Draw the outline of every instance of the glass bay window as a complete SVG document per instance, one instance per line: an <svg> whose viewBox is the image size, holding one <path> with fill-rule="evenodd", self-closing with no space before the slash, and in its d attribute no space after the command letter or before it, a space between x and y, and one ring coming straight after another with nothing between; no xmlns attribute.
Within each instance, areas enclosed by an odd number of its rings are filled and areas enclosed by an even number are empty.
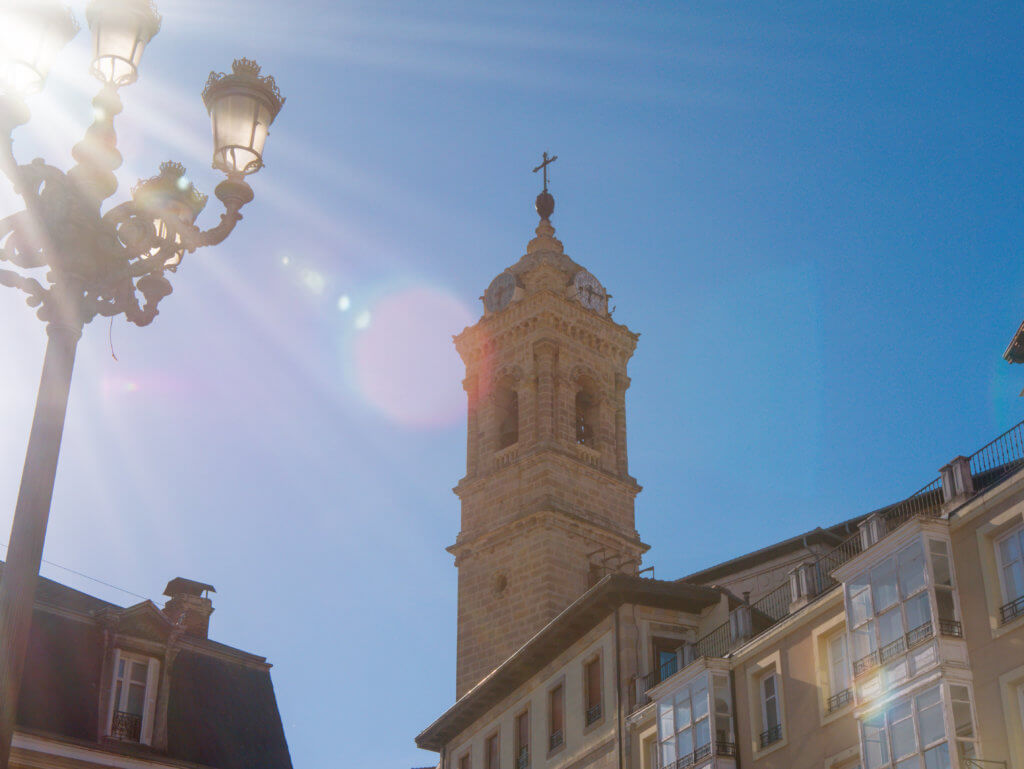
<svg viewBox="0 0 1024 769"><path fill-rule="evenodd" d="M912 542L884 560L851 578L846 585L847 607L850 630L850 652L854 676L858 676L896 657L916 645L931 638L939 631L946 635L959 636L960 631L948 545L945 541L928 537Z"/></svg>
<svg viewBox="0 0 1024 769"><path fill-rule="evenodd" d="M705 673L658 700L658 736L661 767L678 769L700 765L711 760L716 755L735 756L735 746L733 727L733 709L728 675L724 673Z"/></svg>
<svg viewBox="0 0 1024 769"><path fill-rule="evenodd" d="M955 769L967 769L966 759L976 757L976 736L969 689L964 684L934 685L919 693L891 704L883 710L864 719L861 724L862 754L865 769Z"/></svg>

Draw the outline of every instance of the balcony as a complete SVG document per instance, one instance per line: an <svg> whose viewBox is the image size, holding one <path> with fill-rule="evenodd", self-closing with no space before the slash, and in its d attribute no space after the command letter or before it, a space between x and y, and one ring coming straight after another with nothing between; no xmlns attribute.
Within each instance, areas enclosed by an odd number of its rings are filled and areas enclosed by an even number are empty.
<svg viewBox="0 0 1024 769"><path fill-rule="evenodd" d="M707 761L714 756L735 757L737 753L735 743L724 741L716 741L698 747L693 751L662 767L662 769L685 769L698 766L703 762Z"/></svg>
<svg viewBox="0 0 1024 769"><path fill-rule="evenodd" d="M601 719L602 711L602 707L600 702L586 709L585 716L585 725L589 726Z"/></svg>
<svg viewBox="0 0 1024 769"><path fill-rule="evenodd" d="M522 746L519 750L516 762L517 769L527 769L530 763L529 758L529 750L528 746Z"/></svg>
<svg viewBox="0 0 1024 769"><path fill-rule="evenodd" d="M554 750L562 746L564 739L563 731L560 729L551 733L549 737L549 752Z"/></svg>
<svg viewBox="0 0 1024 769"><path fill-rule="evenodd" d="M759 734L759 740L760 748L763 749L781 740L782 738L782 724L778 724Z"/></svg>
<svg viewBox="0 0 1024 769"><path fill-rule="evenodd" d="M852 690L847 688L830 697L827 702L827 714L833 713L844 707L852 701Z"/></svg>
<svg viewBox="0 0 1024 769"><path fill-rule="evenodd" d="M1021 596L1000 607L1000 623L1005 624L1020 616L1024 616L1024 596Z"/></svg>
<svg viewBox="0 0 1024 769"><path fill-rule="evenodd" d="M853 670L855 678L864 674L907 651L929 640L934 637L933 623L928 621L915 628L881 648L853 662ZM940 635L948 637L963 638L961 622L953 620L940 619L939 624Z"/></svg>
<svg viewBox="0 0 1024 769"><path fill-rule="evenodd" d="M113 738L126 741L139 742L141 737L141 729L142 719L141 715L132 714L115 710L112 721L110 735Z"/></svg>

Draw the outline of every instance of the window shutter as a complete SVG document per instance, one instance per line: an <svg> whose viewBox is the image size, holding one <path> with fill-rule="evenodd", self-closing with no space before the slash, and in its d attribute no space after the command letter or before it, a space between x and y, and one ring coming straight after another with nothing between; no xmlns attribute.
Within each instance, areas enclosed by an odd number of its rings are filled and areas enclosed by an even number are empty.
<svg viewBox="0 0 1024 769"><path fill-rule="evenodd" d="M113 658L112 671L109 683L109 705L103 735L110 736L114 713L121 704L115 701L117 690L116 683L118 675L118 670L121 657L119 648L113 649Z"/></svg>
<svg viewBox="0 0 1024 769"><path fill-rule="evenodd" d="M151 658L148 663L145 705L141 729L141 737L140 742L148 745L152 743L157 694L159 682L159 676L160 662L156 659Z"/></svg>

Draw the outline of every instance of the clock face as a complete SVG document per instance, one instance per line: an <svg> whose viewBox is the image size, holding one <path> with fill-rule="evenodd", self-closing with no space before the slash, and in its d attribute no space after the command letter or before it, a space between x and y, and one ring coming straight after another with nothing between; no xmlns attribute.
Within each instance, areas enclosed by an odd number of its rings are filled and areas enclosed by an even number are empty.
<svg viewBox="0 0 1024 769"><path fill-rule="evenodd" d="M503 272L495 278L485 292L484 297L485 309L489 312L496 312L505 308L512 299L516 285L515 277L511 273Z"/></svg>
<svg viewBox="0 0 1024 769"><path fill-rule="evenodd" d="M596 277L586 270L582 270L574 276L574 281L577 297L583 306L594 311L605 312L607 297L605 290Z"/></svg>

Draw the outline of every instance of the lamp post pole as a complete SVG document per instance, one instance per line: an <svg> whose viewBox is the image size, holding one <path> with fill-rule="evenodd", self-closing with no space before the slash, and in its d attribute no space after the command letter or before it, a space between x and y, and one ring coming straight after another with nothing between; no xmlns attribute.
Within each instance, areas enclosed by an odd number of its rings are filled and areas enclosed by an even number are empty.
<svg viewBox="0 0 1024 769"><path fill-rule="evenodd" d="M180 163L162 163L159 174L132 187L131 199L104 212L102 204L118 190L114 172L122 163L112 122L121 109L117 88L134 82L144 47L159 30L161 18L151 0L91 0L86 13L93 36L92 72L103 84L93 103L96 118L72 152L77 163L67 174L39 159L19 166L11 150L13 130L30 119L24 96L42 89L53 58L79 28L68 10L52 0L8 0L0 14L0 88L0 166L25 204L25 209L0 220L0 260L20 269L0 269L0 285L21 289L46 325L48 341L4 570L0 579L0 769L8 769L38 579L77 347L84 326L96 316L111 317L121 314L138 326L148 325L158 313L157 304L173 290L166 274L176 272L186 254L224 241L242 217L240 209L254 198L244 177L260 169L267 130L284 103L272 77L262 76L255 62L237 59L230 74L211 73L202 96L212 120L214 145L213 166L228 175L214 192L225 208L219 224L204 232L194 224L208 198L195 190ZM31 275L38 268L46 268L44 284Z"/></svg>

